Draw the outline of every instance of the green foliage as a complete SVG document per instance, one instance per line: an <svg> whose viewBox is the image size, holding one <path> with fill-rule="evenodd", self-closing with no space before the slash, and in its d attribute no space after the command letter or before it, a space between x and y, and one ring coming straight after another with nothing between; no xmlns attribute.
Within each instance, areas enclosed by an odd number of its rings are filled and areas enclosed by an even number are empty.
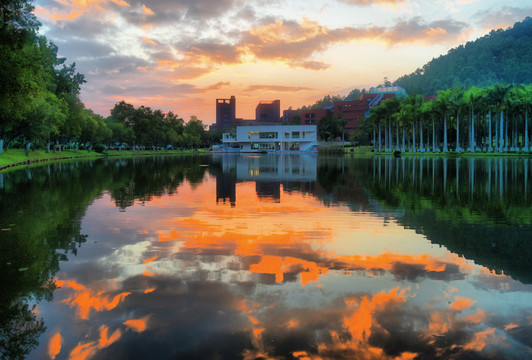
<svg viewBox="0 0 532 360"><path fill-rule="evenodd" d="M93 150L98 153L102 153L106 150L106 146L103 144L96 144L95 146L94 144Z"/></svg>
<svg viewBox="0 0 532 360"><path fill-rule="evenodd" d="M438 90L460 86L468 88L473 86L484 87L499 83L532 83L532 18L527 17L524 21L516 23L513 27L506 30L493 30L488 35L450 50L447 54L432 60L411 74L402 76L393 83L402 87L409 93L428 95L434 95Z"/></svg>
<svg viewBox="0 0 532 360"><path fill-rule="evenodd" d="M530 136L528 115L532 107L532 86L497 84L485 88L472 87L466 90L463 86L438 91L437 99L425 101L421 95L411 95L404 100L394 98L383 101L380 105L371 109L369 117L364 120L351 139L364 144L374 130L374 147L380 151L383 145L386 152L394 150L407 151L405 146L399 142L406 142L412 152L425 151L430 148L439 149L441 145L444 152L451 150L472 152L480 150L504 152L513 151L530 151ZM384 144L382 137L384 133Z"/></svg>
<svg viewBox="0 0 532 360"><path fill-rule="evenodd" d="M332 141L338 138L343 136L346 120L341 118L341 116L331 115L327 116L322 118L318 120L317 124L317 128L320 138L326 141Z"/></svg>

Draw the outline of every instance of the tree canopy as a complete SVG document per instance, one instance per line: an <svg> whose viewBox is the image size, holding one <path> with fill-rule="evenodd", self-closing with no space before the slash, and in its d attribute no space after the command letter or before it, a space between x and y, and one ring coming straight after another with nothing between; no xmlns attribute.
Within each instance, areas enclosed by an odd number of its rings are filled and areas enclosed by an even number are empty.
<svg viewBox="0 0 532 360"><path fill-rule="evenodd" d="M495 30L491 31L488 35L449 50L447 54L434 59L412 73L398 78L393 84L403 87L409 94L435 95L438 90L461 86L468 88L474 86L481 87L490 86L497 83L517 84L522 83L528 84L532 83L532 18L527 17L524 21L516 23L512 28Z"/></svg>

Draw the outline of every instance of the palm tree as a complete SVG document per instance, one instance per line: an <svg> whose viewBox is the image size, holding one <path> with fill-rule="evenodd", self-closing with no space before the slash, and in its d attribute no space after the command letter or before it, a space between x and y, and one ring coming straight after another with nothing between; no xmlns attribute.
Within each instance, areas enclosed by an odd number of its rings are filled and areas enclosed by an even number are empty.
<svg viewBox="0 0 532 360"><path fill-rule="evenodd" d="M475 152L476 143L475 138L475 110L479 110L483 94L482 89L476 88L478 87L472 86L464 95L464 99L471 110L470 124L469 129L469 151Z"/></svg>
<svg viewBox="0 0 532 360"><path fill-rule="evenodd" d="M378 149L379 152L381 152L382 139L381 134L381 127L384 117L384 112L382 107L378 106L370 109L370 113L369 118L372 123L373 123L374 127L374 141L375 151ZM375 142L375 131L376 127L378 130L378 142Z"/></svg>
<svg viewBox="0 0 532 360"><path fill-rule="evenodd" d="M524 131L522 135L523 139L523 150L529 151L529 146L528 123L528 114L532 107L532 85L520 85L513 88L510 92L510 96L512 103L516 105L521 111L524 115Z"/></svg>
<svg viewBox="0 0 532 360"><path fill-rule="evenodd" d="M444 91L438 91L438 96L436 100L436 104L438 111L443 115L444 123L443 121L444 144L443 151L448 153L447 134L447 118L451 105L451 98L453 93L452 89Z"/></svg>
<svg viewBox="0 0 532 360"><path fill-rule="evenodd" d="M451 90L452 94L449 100L452 108L456 113L456 151L461 151L460 142L460 113L465 103L464 98L464 94L465 90L463 86L461 87L456 87Z"/></svg>
<svg viewBox="0 0 532 360"><path fill-rule="evenodd" d="M508 145L504 142L504 110L506 110L507 104L507 97L512 85L502 84L496 84L489 89L489 96L496 111L500 111L500 119L498 147L496 151L501 152L504 150L503 145L506 146Z"/></svg>
<svg viewBox="0 0 532 360"><path fill-rule="evenodd" d="M433 134L432 138L433 144L433 151L435 152L435 137L434 116L434 101L430 100L432 101L424 101L421 106L420 108L420 112L422 117L422 119L424 119L428 116L432 116L432 126ZM430 140L427 140L428 144L430 143ZM423 147L421 151L424 151ZM422 137L422 133L421 131L421 135ZM429 149L426 150L429 151Z"/></svg>
<svg viewBox="0 0 532 360"><path fill-rule="evenodd" d="M387 126L389 131L387 131L388 135L386 139L386 151L391 151L392 147L392 137L391 126L394 119L393 115L398 112L401 106L399 98L390 98L386 100L382 101L378 108L382 108L383 115Z"/></svg>

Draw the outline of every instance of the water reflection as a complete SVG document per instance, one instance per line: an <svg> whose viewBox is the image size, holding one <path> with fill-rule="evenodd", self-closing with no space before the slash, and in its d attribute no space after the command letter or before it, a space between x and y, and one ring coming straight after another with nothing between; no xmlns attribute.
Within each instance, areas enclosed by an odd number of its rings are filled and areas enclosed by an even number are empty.
<svg viewBox="0 0 532 360"><path fill-rule="evenodd" d="M531 356L532 294L527 275L531 273L522 258L530 254L530 217L527 213L501 218L501 213L530 211L529 197L517 196L512 188L527 184L528 170L522 161L505 160L502 176L498 160L490 162L452 159L358 159L310 157L246 157L224 156L117 160L77 163L70 166L30 169L32 183L25 172L5 174L0 205L2 228L16 222L9 217L20 212L34 213L25 224L21 214L12 229L1 233L2 239L19 230L18 244L28 244L17 257L31 256L31 246L45 237L42 228L56 230L57 220L48 217L30 199L46 196L67 231L54 235L64 241L50 244L46 254L66 254L61 265L49 255L42 265L48 271L33 286L10 296L25 304L39 303L32 316L43 317L46 328L30 358L147 358L302 359L525 358ZM51 278L55 281L54 302L29 298ZM25 201L17 202L18 192L26 193ZM71 253L81 244L75 256Z"/></svg>

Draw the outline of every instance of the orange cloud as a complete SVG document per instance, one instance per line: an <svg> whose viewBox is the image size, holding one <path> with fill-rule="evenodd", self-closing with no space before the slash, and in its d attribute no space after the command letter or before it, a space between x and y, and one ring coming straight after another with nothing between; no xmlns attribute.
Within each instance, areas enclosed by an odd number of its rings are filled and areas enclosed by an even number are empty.
<svg viewBox="0 0 532 360"><path fill-rule="evenodd" d="M302 287L312 281L317 281L319 275L327 273L328 269L325 267L318 266L316 263L295 258L290 257L268 256L263 256L261 260L258 264L251 264L249 271L252 273L259 273L274 274L277 283L282 282L284 278L284 273L299 273L301 279Z"/></svg>
<svg viewBox="0 0 532 360"><path fill-rule="evenodd" d="M160 46L159 45L157 42L150 38L144 36L144 37L141 38L142 41L149 44L156 46Z"/></svg>
<svg viewBox="0 0 532 360"><path fill-rule="evenodd" d="M495 334L495 328L491 328L491 329L476 333L471 341L463 347L467 350L479 351L483 350L486 346L488 342L488 338L494 336Z"/></svg>
<svg viewBox="0 0 532 360"><path fill-rule="evenodd" d="M94 293L94 291L87 289L83 286L73 281L56 281L57 286L67 286L74 290L75 295L62 301L63 302L73 307L77 308L77 315L82 319L88 319L89 315L91 309L98 311L111 310L118 306L121 301L131 293L127 292L124 292L114 296L110 295L108 296L104 296L105 292L100 292Z"/></svg>
<svg viewBox="0 0 532 360"><path fill-rule="evenodd" d="M145 331L147 327L147 323L149 316L146 316L140 319L133 319L125 321L123 324L130 328L134 331L139 333Z"/></svg>
<svg viewBox="0 0 532 360"><path fill-rule="evenodd" d="M145 5L143 4L142 6L142 10L144 14L149 15L154 15L154 12L149 8Z"/></svg>
<svg viewBox="0 0 532 360"><path fill-rule="evenodd" d="M97 341L86 343L80 343L71 351L70 356L70 360L84 360L94 356L98 351L109 346L120 339L121 333L118 329L108 338L108 327L102 325L99 330L100 332L100 339Z"/></svg>
<svg viewBox="0 0 532 360"><path fill-rule="evenodd" d="M451 309L460 312L469 307L473 304L472 300L467 298L462 298L450 304Z"/></svg>
<svg viewBox="0 0 532 360"><path fill-rule="evenodd" d="M61 340L62 342L61 336L59 332L57 332L50 340L48 347L48 354L50 358L51 359L55 359L56 356L60 353L61 347Z"/></svg>

